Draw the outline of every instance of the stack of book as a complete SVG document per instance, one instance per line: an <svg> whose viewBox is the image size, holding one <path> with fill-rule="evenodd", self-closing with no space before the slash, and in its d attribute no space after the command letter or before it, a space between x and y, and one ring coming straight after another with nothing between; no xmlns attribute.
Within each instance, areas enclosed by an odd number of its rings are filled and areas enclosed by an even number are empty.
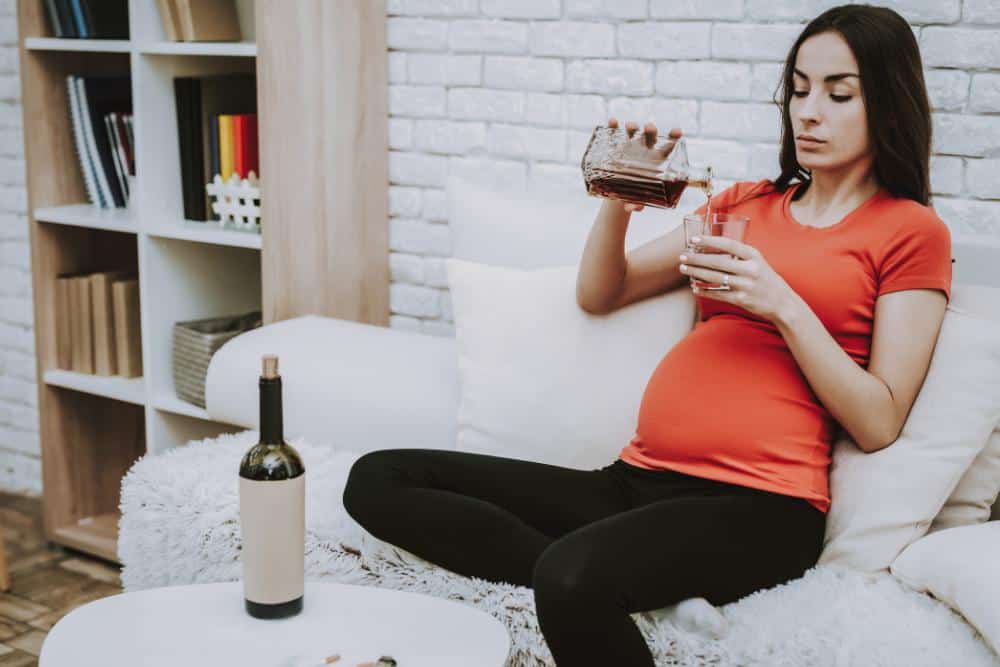
<svg viewBox="0 0 1000 667"><path fill-rule="evenodd" d="M101 208L125 208L130 194L130 178L135 176L134 139L132 124L131 82L129 75L81 76L68 75L66 79L74 141L89 201Z"/></svg>
<svg viewBox="0 0 1000 667"><path fill-rule="evenodd" d="M129 25L128 0L43 0L50 25L51 34L60 38L110 39L129 39Z"/></svg>
<svg viewBox="0 0 1000 667"><path fill-rule="evenodd" d="M258 139L256 107L256 78L251 73L200 77L176 77L174 81L184 214L187 220L204 221L219 219L211 208L211 200L205 188L217 174L227 181L235 173L240 178L247 178L251 171L259 177Z"/></svg>
<svg viewBox="0 0 1000 667"><path fill-rule="evenodd" d="M61 369L104 376L138 377L142 375L142 365L138 281L132 272L125 271L102 271L98 272L63 274L56 279L56 318L57 367Z"/></svg>
<svg viewBox="0 0 1000 667"><path fill-rule="evenodd" d="M235 0L157 0L164 32L168 41L241 41L241 34Z"/></svg>

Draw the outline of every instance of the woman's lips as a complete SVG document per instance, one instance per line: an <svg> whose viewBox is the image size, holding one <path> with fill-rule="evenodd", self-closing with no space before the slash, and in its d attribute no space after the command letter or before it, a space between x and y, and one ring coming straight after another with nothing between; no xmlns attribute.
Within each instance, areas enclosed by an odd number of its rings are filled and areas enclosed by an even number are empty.
<svg viewBox="0 0 1000 667"><path fill-rule="evenodd" d="M796 143L801 146L805 148L815 148L820 146L824 144L825 142L815 140L811 139L801 138L796 138Z"/></svg>

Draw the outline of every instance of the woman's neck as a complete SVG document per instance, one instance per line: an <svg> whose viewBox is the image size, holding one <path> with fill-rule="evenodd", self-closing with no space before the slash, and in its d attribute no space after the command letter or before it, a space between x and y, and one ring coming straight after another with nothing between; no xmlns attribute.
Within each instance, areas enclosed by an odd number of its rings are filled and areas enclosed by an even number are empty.
<svg viewBox="0 0 1000 667"><path fill-rule="evenodd" d="M836 176L814 170L804 192L796 196L796 207L812 219L823 219L829 215L835 215L840 212L852 210L877 193L881 187L872 173L868 171L861 173Z"/></svg>

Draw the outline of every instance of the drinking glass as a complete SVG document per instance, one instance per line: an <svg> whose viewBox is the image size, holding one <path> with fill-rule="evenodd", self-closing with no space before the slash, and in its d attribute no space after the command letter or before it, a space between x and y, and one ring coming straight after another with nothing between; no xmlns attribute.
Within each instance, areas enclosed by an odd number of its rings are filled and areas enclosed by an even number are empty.
<svg viewBox="0 0 1000 667"><path fill-rule="evenodd" d="M691 239L695 236L720 236L734 239L742 242L750 219L748 216L729 213L712 213L707 217L703 214L693 214L685 215L683 219L685 246L688 253L714 254L730 254L723 250L702 244L695 244ZM692 276L690 280L690 285L709 291L725 291L731 289L726 285L697 279Z"/></svg>

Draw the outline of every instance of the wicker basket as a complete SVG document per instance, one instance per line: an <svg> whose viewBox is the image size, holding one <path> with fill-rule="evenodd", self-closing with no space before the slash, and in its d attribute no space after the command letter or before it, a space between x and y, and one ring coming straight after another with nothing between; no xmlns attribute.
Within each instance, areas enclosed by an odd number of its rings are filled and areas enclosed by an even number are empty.
<svg viewBox="0 0 1000 667"><path fill-rule="evenodd" d="M241 315L227 316L174 323L172 353L173 375L175 390L179 398L203 408L205 407L204 389L208 366L214 353L226 342L237 335L261 325L261 311L255 311Z"/></svg>

